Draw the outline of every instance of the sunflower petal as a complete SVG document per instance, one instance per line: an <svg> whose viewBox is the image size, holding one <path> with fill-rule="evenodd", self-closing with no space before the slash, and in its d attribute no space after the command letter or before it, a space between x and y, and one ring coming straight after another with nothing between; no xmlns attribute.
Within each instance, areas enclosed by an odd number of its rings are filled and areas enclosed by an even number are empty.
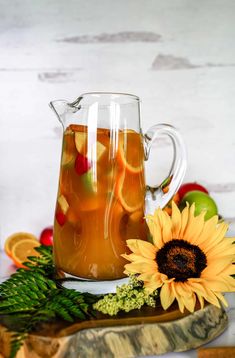
<svg viewBox="0 0 235 358"><path fill-rule="evenodd" d="M163 245L162 236L161 227L156 219L151 215L147 215L146 217L146 221L150 231L154 245L159 249L161 249Z"/></svg>
<svg viewBox="0 0 235 358"><path fill-rule="evenodd" d="M192 244L197 244L198 236L199 238L204 228L205 218L204 220L205 212L201 212L198 216L191 218L185 230L183 237L183 239L191 243Z"/></svg>
<svg viewBox="0 0 235 358"><path fill-rule="evenodd" d="M169 307L170 307L174 300L175 300L175 296L173 290L171 288L171 284L164 283L162 287L160 292L160 296L161 304L164 310L165 310Z"/></svg>
<svg viewBox="0 0 235 358"><path fill-rule="evenodd" d="M204 299L201 295L197 294L196 294L200 304L201 309L205 308L204 307Z"/></svg>
<svg viewBox="0 0 235 358"><path fill-rule="evenodd" d="M144 285L145 289L150 292L152 292L156 290L157 289L162 286L162 283L155 281L157 282L150 281L152 282L146 282Z"/></svg>
<svg viewBox="0 0 235 358"><path fill-rule="evenodd" d="M177 206L174 202L173 200L172 203L172 218L171 216L172 224L172 235L174 238L178 238L179 236L180 231L181 227L181 215L180 211Z"/></svg>
<svg viewBox="0 0 235 358"><path fill-rule="evenodd" d="M171 230L172 226L172 222L168 214L164 211L162 211L163 217L162 219L164 224L163 225L162 232L163 242L166 243L171 240L172 240L172 232Z"/></svg>
<svg viewBox="0 0 235 358"><path fill-rule="evenodd" d="M181 227L179 235L179 238L182 238L184 234L184 232L188 222L189 211L189 207L188 202L186 206L183 210L181 214Z"/></svg>
<svg viewBox="0 0 235 358"><path fill-rule="evenodd" d="M224 305L226 307L228 307L228 303L224 297L223 294L222 294L219 292L214 292L214 293L217 297Z"/></svg>
<svg viewBox="0 0 235 358"><path fill-rule="evenodd" d="M196 302L196 297L194 293L191 294L191 295L187 297L183 296L181 296L181 298L186 308L189 312L194 312L194 310Z"/></svg>
<svg viewBox="0 0 235 358"><path fill-rule="evenodd" d="M217 228L218 218L217 216L214 216L206 221L205 221L204 225L203 230L199 236L197 240L197 243L203 250L207 248L208 244L209 240L210 242L211 237L215 237L216 232Z"/></svg>
<svg viewBox="0 0 235 358"><path fill-rule="evenodd" d="M140 262L133 262L129 264L126 264L125 267L125 273L131 274L148 272L151 273L151 272L154 273L156 269L156 265L152 264L151 266L149 263L144 262L138 263Z"/></svg>
<svg viewBox="0 0 235 358"><path fill-rule="evenodd" d="M181 298L177 292L175 288L175 284L177 283L173 282L172 285L172 289L173 293L175 296L178 303L179 308L180 312L182 312L183 314L184 310L184 305Z"/></svg>

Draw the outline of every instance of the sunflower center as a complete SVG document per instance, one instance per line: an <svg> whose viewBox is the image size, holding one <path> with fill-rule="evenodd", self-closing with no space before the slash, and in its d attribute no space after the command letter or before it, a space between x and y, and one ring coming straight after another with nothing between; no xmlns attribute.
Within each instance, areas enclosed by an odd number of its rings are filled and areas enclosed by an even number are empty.
<svg viewBox="0 0 235 358"><path fill-rule="evenodd" d="M170 278L175 278L176 283L178 281L184 282L189 278L198 278L203 270L207 265L206 255L203 252L198 246L190 244L190 243L184 240L173 239L165 244L156 254L156 261L158 265L159 272L166 274Z"/></svg>

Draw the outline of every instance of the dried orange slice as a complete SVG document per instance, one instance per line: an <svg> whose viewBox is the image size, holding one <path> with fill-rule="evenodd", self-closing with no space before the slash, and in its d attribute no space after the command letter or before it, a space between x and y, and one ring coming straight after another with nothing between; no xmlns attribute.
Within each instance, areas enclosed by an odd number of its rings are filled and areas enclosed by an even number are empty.
<svg viewBox="0 0 235 358"><path fill-rule="evenodd" d="M143 170L144 153L142 139L141 135L136 132L132 130L127 130L119 133L119 144L117 154L117 160L121 166L133 174L137 174Z"/></svg>
<svg viewBox="0 0 235 358"><path fill-rule="evenodd" d="M18 242L13 246L11 254L12 254L12 258L15 264L18 268L24 268L26 267L22 264L27 261L27 257L30 256L40 256L40 254L33 248L41 246L39 242L34 240L35 239L24 239Z"/></svg>
<svg viewBox="0 0 235 358"><path fill-rule="evenodd" d="M115 190L115 194L118 198L121 204L126 211L131 212L142 209L144 204L144 200L145 190L143 173L141 171L138 175L129 173L124 171L120 176L117 182Z"/></svg>
<svg viewBox="0 0 235 358"><path fill-rule="evenodd" d="M25 239L29 239L38 242L37 238L33 234L25 232L18 232L11 235L7 238L5 242L4 249L6 253L9 257L12 257L12 250L16 243Z"/></svg>

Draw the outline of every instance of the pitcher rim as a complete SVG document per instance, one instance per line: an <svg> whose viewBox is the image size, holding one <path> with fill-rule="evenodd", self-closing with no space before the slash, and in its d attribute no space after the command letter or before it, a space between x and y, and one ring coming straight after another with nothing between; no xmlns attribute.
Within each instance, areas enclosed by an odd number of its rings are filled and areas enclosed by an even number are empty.
<svg viewBox="0 0 235 358"><path fill-rule="evenodd" d="M94 95L112 95L123 96L130 97L135 100L140 101L139 95L138 97L137 95L125 92L119 92L103 91L91 91L93 92L88 92L82 93L79 97L79 98L83 96Z"/></svg>

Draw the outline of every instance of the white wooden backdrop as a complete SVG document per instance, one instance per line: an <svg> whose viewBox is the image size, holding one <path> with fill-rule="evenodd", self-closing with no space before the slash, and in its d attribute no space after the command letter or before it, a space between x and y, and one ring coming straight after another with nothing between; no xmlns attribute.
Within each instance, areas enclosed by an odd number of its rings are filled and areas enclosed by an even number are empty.
<svg viewBox="0 0 235 358"><path fill-rule="evenodd" d="M91 91L122 91L137 94L142 98L142 119L144 131L153 123L168 122L180 129L187 146L189 163L185 180L196 181L206 185L217 202L222 215L235 223L235 1L231 0L91 0L0 0L0 204L0 233L1 247L8 234L22 230L39 235L42 228L52 224L56 197L61 146L61 129L48 105L49 100L63 98L73 100L81 93ZM168 142L162 140L159 144L155 160L151 160L148 180L154 182L167 173L170 155ZM158 179L154 178L157 171Z"/></svg>

